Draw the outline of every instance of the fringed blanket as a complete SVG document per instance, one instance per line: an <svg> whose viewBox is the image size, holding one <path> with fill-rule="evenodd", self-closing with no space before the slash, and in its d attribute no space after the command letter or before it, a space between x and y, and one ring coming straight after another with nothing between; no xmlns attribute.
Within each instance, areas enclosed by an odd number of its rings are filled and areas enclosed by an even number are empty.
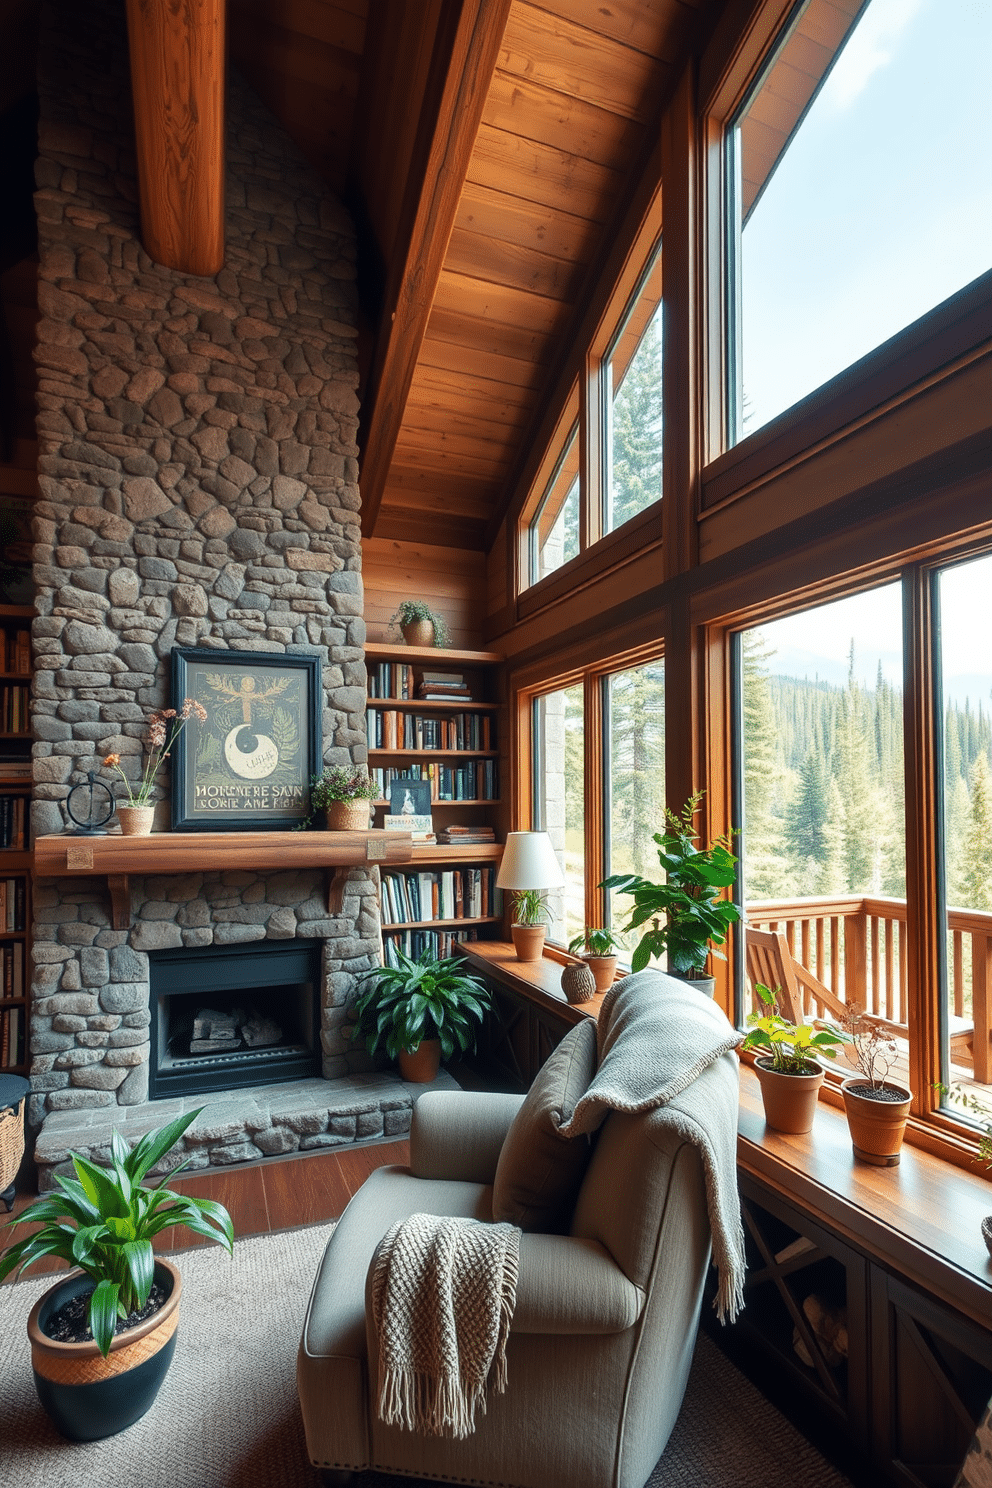
<svg viewBox="0 0 992 1488"><path fill-rule="evenodd" d="M476 1409L485 1414L487 1383L502 1394L506 1385L506 1344L515 1305L521 1230L510 1224L416 1214L389 1229L373 1263L371 1301L379 1352L378 1415L383 1422L427 1435L462 1438L474 1431Z"/></svg>
<svg viewBox="0 0 992 1488"><path fill-rule="evenodd" d="M706 1089L696 1083L698 1076L744 1039L714 1002L685 983L654 970L645 970L615 983L602 1003L598 1023L599 1068L561 1133L569 1137L596 1131L611 1110L639 1113L663 1107L663 1121L699 1150L703 1167L714 1260L720 1278L715 1306L720 1321L733 1321L743 1305L744 1249L736 1171L738 1076L736 1061L727 1062L722 1093L709 1081Z"/></svg>

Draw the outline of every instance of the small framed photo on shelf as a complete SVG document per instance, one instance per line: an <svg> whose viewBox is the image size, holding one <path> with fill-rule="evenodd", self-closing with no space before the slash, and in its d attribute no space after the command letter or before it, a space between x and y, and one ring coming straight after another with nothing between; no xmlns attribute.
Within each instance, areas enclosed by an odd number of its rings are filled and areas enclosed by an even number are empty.
<svg viewBox="0 0 992 1488"><path fill-rule="evenodd" d="M411 776L395 779L390 786L390 814L396 816L431 816L431 781Z"/></svg>
<svg viewBox="0 0 992 1488"><path fill-rule="evenodd" d="M284 830L299 826L308 817L310 780L320 766L321 669L318 656L176 647L172 652L172 695L177 711L187 697L202 705L207 719L190 718L172 749L172 828L177 831Z"/></svg>

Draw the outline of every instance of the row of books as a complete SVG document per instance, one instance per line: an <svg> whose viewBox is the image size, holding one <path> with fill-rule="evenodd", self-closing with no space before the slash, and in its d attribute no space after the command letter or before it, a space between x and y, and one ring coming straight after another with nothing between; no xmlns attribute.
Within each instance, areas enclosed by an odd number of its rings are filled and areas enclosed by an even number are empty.
<svg viewBox="0 0 992 1488"><path fill-rule="evenodd" d="M491 864L483 866L413 872L383 871L381 877L381 900L383 921L388 924L401 924L441 919L479 918L502 912L499 907L493 908L499 898L495 886L495 869Z"/></svg>
<svg viewBox="0 0 992 1488"><path fill-rule="evenodd" d="M26 629L10 632L0 629L0 673L13 673L30 676L32 670L30 632Z"/></svg>
<svg viewBox="0 0 992 1488"><path fill-rule="evenodd" d="M29 709L30 689L27 684L4 684L0 692L0 732L9 733L27 733L29 729Z"/></svg>
<svg viewBox="0 0 992 1488"><path fill-rule="evenodd" d="M21 932L26 930L26 882L24 876L14 878L0 879L0 934Z"/></svg>
<svg viewBox="0 0 992 1488"><path fill-rule="evenodd" d="M449 957L460 942L478 940L478 932L473 926L459 929L439 931L423 929L419 930L391 932L383 937L383 952L385 964L389 966L399 966L397 951L414 959L427 951L435 958Z"/></svg>
<svg viewBox="0 0 992 1488"><path fill-rule="evenodd" d="M0 945L0 998L5 999L25 996L24 963L24 942L17 941Z"/></svg>
<svg viewBox="0 0 992 1488"><path fill-rule="evenodd" d="M19 1006L4 1010L0 1009L0 1068L8 1068L21 1065L25 1062L25 1040L24 1007Z"/></svg>
<svg viewBox="0 0 992 1488"><path fill-rule="evenodd" d="M28 798L23 795L5 795L0 795L0 849L24 850L29 844L29 825L30 815Z"/></svg>
<svg viewBox="0 0 992 1488"><path fill-rule="evenodd" d="M367 738L369 747L386 749L491 750L493 733L491 715L466 712L447 718L428 716L389 709L369 709L367 713Z"/></svg>
<svg viewBox="0 0 992 1488"><path fill-rule="evenodd" d="M498 799L498 777L497 762L491 758L468 762L464 765L452 766L436 763L424 764L419 767L419 778L431 781L431 801L482 800L494 801ZM389 799L391 784L403 777L418 774L418 767L401 769L372 769L369 773L379 789L380 798Z"/></svg>
<svg viewBox="0 0 992 1488"><path fill-rule="evenodd" d="M373 698L393 698L399 700L412 699L415 695L415 683L413 667L406 663L384 661L368 668L368 697Z"/></svg>

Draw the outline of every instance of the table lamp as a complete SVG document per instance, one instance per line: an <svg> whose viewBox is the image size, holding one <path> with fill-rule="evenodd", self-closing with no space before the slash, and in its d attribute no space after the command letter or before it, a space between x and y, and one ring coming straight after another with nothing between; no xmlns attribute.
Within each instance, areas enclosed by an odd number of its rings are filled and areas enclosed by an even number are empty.
<svg viewBox="0 0 992 1488"><path fill-rule="evenodd" d="M497 887L508 891L514 895L514 921L510 927L518 961L538 961L542 958L547 919L546 894L550 888L564 886L563 874L547 832L541 831L518 831L508 833L496 882Z"/></svg>

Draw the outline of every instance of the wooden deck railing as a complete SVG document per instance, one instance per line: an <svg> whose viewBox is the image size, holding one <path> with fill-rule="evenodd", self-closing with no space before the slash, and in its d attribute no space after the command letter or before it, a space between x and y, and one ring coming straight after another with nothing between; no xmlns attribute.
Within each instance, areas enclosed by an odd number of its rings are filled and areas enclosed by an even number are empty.
<svg viewBox="0 0 992 1488"><path fill-rule="evenodd" d="M762 901L747 905L745 919L757 928L784 931L793 956L843 1001L856 1001L870 1011L907 1028L906 901L874 896L842 896L831 898ZM992 1085L992 912L951 909L948 913L948 969L949 1015L960 1020L974 1021L974 1080ZM812 997L809 1011L824 1015Z"/></svg>

